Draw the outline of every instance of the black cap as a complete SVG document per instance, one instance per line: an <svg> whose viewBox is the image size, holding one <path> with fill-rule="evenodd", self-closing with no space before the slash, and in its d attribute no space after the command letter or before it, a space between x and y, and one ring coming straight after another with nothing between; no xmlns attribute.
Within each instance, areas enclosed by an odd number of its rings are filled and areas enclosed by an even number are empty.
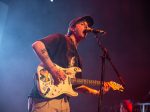
<svg viewBox="0 0 150 112"><path fill-rule="evenodd" d="M75 25L79 22L82 21L86 21L87 22L89 27L91 27L94 23L94 21L92 17L90 16L84 16L75 18L74 19L70 21L69 26L69 27L73 27Z"/></svg>

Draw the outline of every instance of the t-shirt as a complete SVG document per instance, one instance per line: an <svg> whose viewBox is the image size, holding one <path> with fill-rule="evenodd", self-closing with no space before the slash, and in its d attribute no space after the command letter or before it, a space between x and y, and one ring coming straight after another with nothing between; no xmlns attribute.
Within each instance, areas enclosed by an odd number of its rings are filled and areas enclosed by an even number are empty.
<svg viewBox="0 0 150 112"><path fill-rule="evenodd" d="M65 37L64 35L60 34L51 34L53 35L49 35L46 37L41 39L40 42L41 40L44 44L53 63L54 63L64 68L67 68L75 66L81 68L82 68L82 67L79 57L77 50L75 46L69 37ZM42 98L42 97L39 93L37 89L37 88L36 84L35 84L31 92L30 97L38 98ZM81 73L79 73L77 74L76 75L77 78L82 78Z"/></svg>

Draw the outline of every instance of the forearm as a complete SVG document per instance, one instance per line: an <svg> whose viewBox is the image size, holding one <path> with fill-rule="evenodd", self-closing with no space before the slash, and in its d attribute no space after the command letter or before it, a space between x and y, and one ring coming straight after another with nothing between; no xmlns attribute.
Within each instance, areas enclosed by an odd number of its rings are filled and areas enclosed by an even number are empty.
<svg viewBox="0 0 150 112"><path fill-rule="evenodd" d="M54 68L54 65L50 57L49 56L47 51L43 42L39 41L36 41L36 42L32 44L32 47L39 58L46 68L50 71L52 71L52 68Z"/></svg>
<svg viewBox="0 0 150 112"><path fill-rule="evenodd" d="M100 92L98 90L90 88L90 87L83 85L78 87L75 89L79 92L91 94L95 95L99 95Z"/></svg>
<svg viewBox="0 0 150 112"><path fill-rule="evenodd" d="M87 92L87 93L95 95L98 95L100 92L98 90L85 86L85 88Z"/></svg>
<svg viewBox="0 0 150 112"><path fill-rule="evenodd" d="M98 90L90 88L88 88L89 95L90 94L97 95L101 94L100 93Z"/></svg>
<svg viewBox="0 0 150 112"><path fill-rule="evenodd" d="M99 90L94 89L84 85L80 86L75 89L80 92L87 93L95 95L100 95L101 94ZM102 93L104 94L109 91L110 88L109 85L106 85L102 90L104 91Z"/></svg>

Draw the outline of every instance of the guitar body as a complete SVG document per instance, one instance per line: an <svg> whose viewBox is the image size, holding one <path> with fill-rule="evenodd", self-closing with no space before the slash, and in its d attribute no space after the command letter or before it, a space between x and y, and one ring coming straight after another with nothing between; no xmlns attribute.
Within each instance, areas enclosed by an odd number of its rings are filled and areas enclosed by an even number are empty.
<svg viewBox="0 0 150 112"><path fill-rule="evenodd" d="M55 80L53 78L52 74L49 73L48 70L47 70L41 65L38 66L37 71L37 85L40 95L41 95L46 98L54 98L59 96L63 94L65 94L69 96L78 96L78 93L74 91L72 87L71 78L75 78L75 74L78 72L81 72L81 69L77 67L65 68L63 68L55 64L55 65L59 70L63 70L65 72L66 78L64 81L60 81L59 84L55 84Z"/></svg>

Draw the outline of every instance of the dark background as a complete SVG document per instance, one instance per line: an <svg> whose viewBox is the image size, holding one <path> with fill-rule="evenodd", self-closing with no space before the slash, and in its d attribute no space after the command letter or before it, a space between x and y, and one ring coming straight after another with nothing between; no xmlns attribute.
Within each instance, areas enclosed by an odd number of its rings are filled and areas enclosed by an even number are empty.
<svg viewBox="0 0 150 112"><path fill-rule="evenodd" d="M69 21L75 17L86 15L91 15L95 21L95 25L92 27L104 29L107 33L102 40L104 45L108 48L112 60L124 79L126 84L126 90L122 93L115 91L111 91L104 95L103 106L104 112L110 112L117 109L121 101L125 99L129 99L133 102L149 102L150 86L149 87L150 78L150 49L149 45L150 37L149 25L150 27L149 5L147 1L141 0L54 0L54 2L50 2L49 0L0 0L0 71L0 112L27 112L27 98L33 85L33 76L39 61L33 51L31 46L34 41L50 34L58 32L65 34L67 31ZM101 57L102 53L96 42L94 35L90 34L85 40L81 42L78 49L83 63L83 78L100 80L101 66ZM97 97L89 95L80 94L79 97L73 98L71 99L72 112L97 112ZM105 80L108 81L112 80L118 83L120 83L115 73L107 60L106 65L106 69Z"/></svg>

